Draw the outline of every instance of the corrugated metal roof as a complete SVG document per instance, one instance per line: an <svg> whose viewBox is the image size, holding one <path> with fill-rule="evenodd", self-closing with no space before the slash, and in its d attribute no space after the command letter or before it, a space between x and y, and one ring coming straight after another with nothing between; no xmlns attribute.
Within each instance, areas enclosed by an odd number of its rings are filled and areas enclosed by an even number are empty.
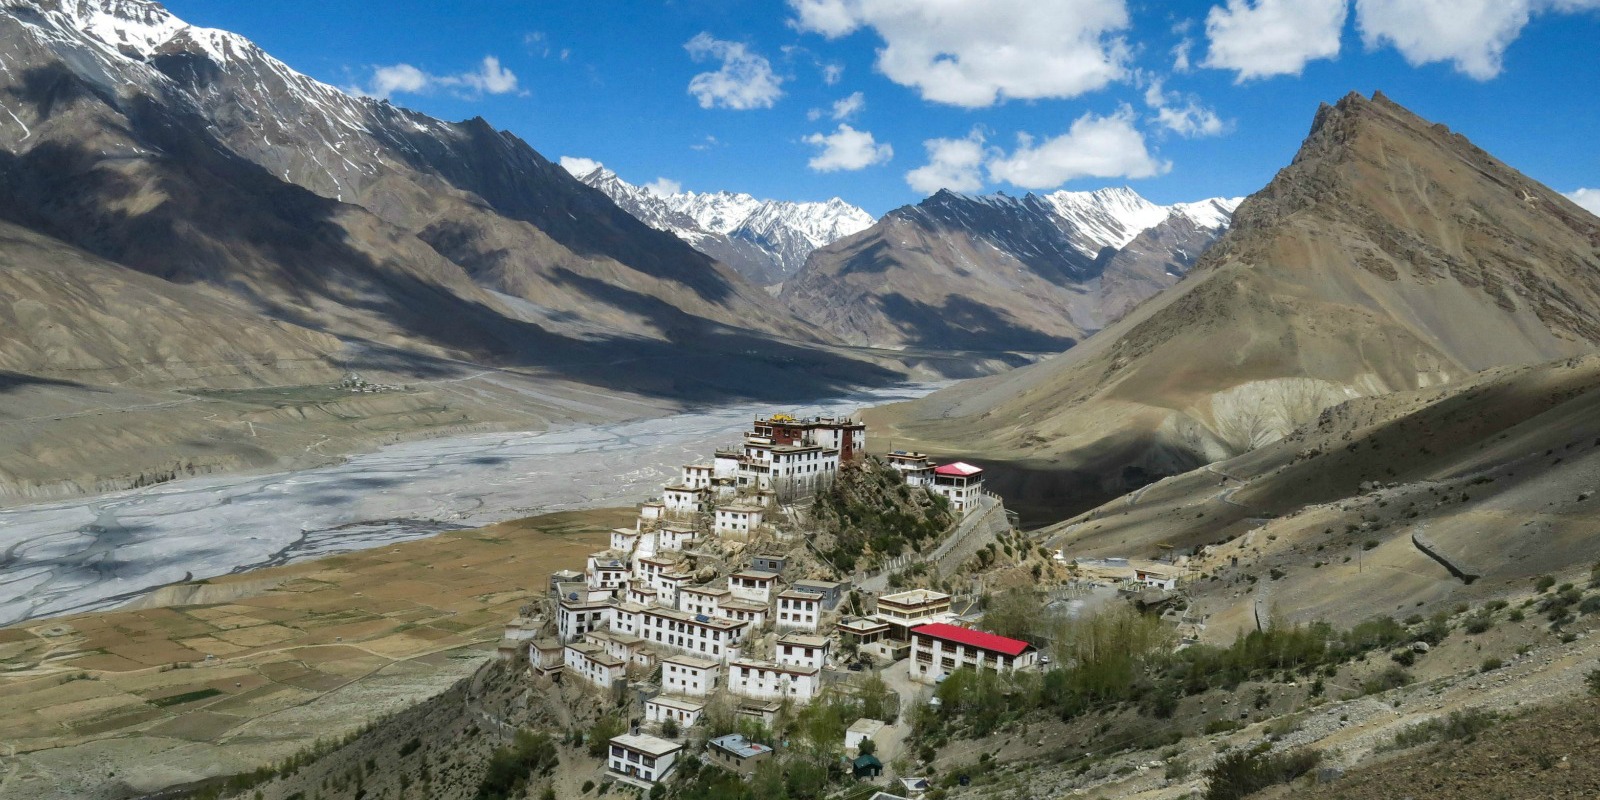
<svg viewBox="0 0 1600 800"><path fill-rule="evenodd" d="M1012 656L1019 655L1031 647L1028 643L986 632L969 629L942 623L932 623L911 629L914 635L922 635Z"/></svg>

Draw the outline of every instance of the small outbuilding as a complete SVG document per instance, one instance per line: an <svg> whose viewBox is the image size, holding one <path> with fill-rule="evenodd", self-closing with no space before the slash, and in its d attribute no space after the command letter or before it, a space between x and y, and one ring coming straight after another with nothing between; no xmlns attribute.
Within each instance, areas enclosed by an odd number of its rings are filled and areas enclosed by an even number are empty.
<svg viewBox="0 0 1600 800"><path fill-rule="evenodd" d="M882 776L883 766L880 760L872 754L858 756L852 763L852 772L855 778L874 779Z"/></svg>
<svg viewBox="0 0 1600 800"><path fill-rule="evenodd" d="M885 726L883 722L875 719L864 718L858 720L849 727L846 733L845 742L846 752L859 751L861 744L866 741L875 741Z"/></svg>

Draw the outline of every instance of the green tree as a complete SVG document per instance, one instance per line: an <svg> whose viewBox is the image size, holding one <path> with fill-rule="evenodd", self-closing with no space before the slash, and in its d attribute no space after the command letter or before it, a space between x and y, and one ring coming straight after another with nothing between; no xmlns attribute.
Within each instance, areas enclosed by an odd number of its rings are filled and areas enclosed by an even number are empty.
<svg viewBox="0 0 1600 800"><path fill-rule="evenodd" d="M620 718L608 715L600 717L590 729L586 735L588 752L590 756L599 759L603 759L608 755L610 739L624 732L626 726Z"/></svg>
<svg viewBox="0 0 1600 800"><path fill-rule="evenodd" d="M1035 639L1045 621L1044 605L1039 594L1030 588L1013 588L991 597L986 604L982 622L982 628L999 635L1020 639Z"/></svg>

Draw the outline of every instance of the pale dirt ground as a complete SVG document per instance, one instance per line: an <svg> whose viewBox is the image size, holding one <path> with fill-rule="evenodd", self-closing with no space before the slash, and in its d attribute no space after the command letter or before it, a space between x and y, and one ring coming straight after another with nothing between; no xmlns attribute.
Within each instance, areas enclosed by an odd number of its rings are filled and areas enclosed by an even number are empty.
<svg viewBox="0 0 1600 800"><path fill-rule="evenodd" d="M506 623L529 598L544 594L549 571L580 566L585 555L604 545L607 530L630 520L631 508L555 514L214 580L197 590L212 603L85 614L0 629L0 798L113 797L253 769L419 701L471 674L493 651Z"/></svg>

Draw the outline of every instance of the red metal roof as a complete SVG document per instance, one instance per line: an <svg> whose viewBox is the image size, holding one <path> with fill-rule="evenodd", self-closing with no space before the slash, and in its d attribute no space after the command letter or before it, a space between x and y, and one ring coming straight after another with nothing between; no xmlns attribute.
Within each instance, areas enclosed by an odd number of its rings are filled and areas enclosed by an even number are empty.
<svg viewBox="0 0 1600 800"><path fill-rule="evenodd" d="M981 468L962 462L956 462L936 467L935 473L941 475L966 477L982 472Z"/></svg>
<svg viewBox="0 0 1600 800"><path fill-rule="evenodd" d="M1019 655L1031 647L1028 643L986 632L969 629L942 623L932 623L913 628L912 633L917 634L1013 656Z"/></svg>

